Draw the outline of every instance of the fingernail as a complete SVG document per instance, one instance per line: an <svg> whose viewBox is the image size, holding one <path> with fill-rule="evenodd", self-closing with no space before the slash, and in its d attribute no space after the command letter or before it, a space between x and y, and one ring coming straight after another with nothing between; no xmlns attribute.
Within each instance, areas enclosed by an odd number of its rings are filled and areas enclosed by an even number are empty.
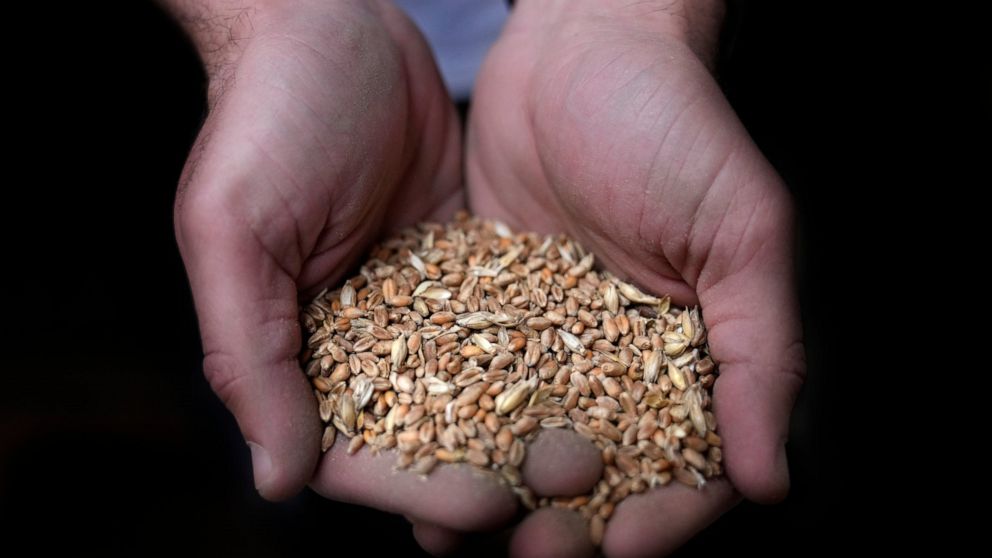
<svg viewBox="0 0 992 558"><path fill-rule="evenodd" d="M250 448L252 459L253 474L256 490L258 490L267 483L271 474L272 464L270 455L262 446L249 440L247 444Z"/></svg>

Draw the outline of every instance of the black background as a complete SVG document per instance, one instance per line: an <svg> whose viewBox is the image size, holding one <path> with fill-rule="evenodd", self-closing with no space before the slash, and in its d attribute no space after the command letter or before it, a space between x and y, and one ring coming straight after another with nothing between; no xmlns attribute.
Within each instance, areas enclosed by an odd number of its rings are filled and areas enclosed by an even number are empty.
<svg viewBox="0 0 992 558"><path fill-rule="evenodd" d="M171 203L183 161L204 114L204 79L194 54L179 30L150 2L117 2L47 8L11 15L7 72L12 100L7 105L11 136L3 227L6 293L3 373L0 388L0 525L5 543L116 553L165 554L194 551L267 556L312 556L315 549L340 548L341 541L373 541L377 551L419 553L404 519L320 499L309 491L280 505L261 501L252 487L248 453L233 422L200 375L198 335L188 288L172 234ZM789 449L794 491L782 505L766 507L743 503L683 549L682 555L711 555L720 552L778 554L846 547L846 537L874 530L848 474L880 469L846 442L866 418L851 416L859 398L850 381L878 364L853 361L845 339L852 281L863 299L886 287L859 258L868 253L883 266L896 242L862 234L878 218L864 191L897 200L905 185L881 170L903 129L899 122L927 120L927 107L896 108L905 53L888 41L869 41L878 30L868 21L800 2L753 2L740 16L739 29L721 65L720 81L749 131L792 188L800 211L800 288L808 346L809 378L796 410ZM988 122L987 102L969 112L972 121ZM980 72L982 92L988 96L988 75ZM913 161L909 150L894 158Z"/></svg>

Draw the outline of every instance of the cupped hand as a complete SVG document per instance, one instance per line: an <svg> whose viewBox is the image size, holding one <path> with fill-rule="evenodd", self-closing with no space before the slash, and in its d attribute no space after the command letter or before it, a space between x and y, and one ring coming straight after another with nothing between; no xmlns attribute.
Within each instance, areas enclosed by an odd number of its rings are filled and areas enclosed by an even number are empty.
<svg viewBox="0 0 992 558"><path fill-rule="evenodd" d="M247 8L237 23L247 36L227 46L219 62L210 64L210 112L186 166L176 201L176 233L194 293L205 353L204 370L210 384L234 414L251 449L256 487L265 497L279 499L296 493L311 479L319 454L320 431L315 399L297 362L301 346L298 302L342 276L382 230L428 218L443 217L462 205L459 135L456 118L425 45L412 25L387 4L360 2L311 2L282 7L270 3Z"/></svg>
<svg viewBox="0 0 992 558"><path fill-rule="evenodd" d="M604 549L609 556L652 555L671 551L735 503L738 494L763 503L784 498L789 482L785 451L791 409L804 375L804 353L793 281L793 217L790 198L782 182L754 144L722 94L710 71L722 11L715 2L524 1L519 3L479 75L470 121L466 157L469 204L473 211L522 229L572 233L611 270L655 293L670 293L677 304L700 304L708 328L711 352L721 365L713 402L724 446L727 480L712 482L699 492L679 485L632 497L617 508L605 532ZM529 515L513 539L513 550L522 556L565 552L555 541L571 541L585 525L558 510Z"/></svg>
<svg viewBox="0 0 992 558"><path fill-rule="evenodd" d="M427 46L410 21L388 2L260 2L248 4L219 0L193 15L183 11L185 3L173 7L194 37L209 72L209 114L184 170L175 207L176 234L193 290L205 355L203 367L210 384L234 415L251 450L255 485L264 498L281 499L297 493L308 481L322 495L399 513L450 529L471 530L495 527L510 518L518 506L511 492L490 478L472 473L465 467L443 466L427 480L393 470L394 454L344 456L343 435L318 466L321 427L314 395L297 361L302 344L298 305L341 278L381 233L423 220L446 220L464 204L461 180L461 150L458 123ZM551 449L543 458L575 460L575 455ZM599 458L579 446L575 453L594 462Z"/></svg>

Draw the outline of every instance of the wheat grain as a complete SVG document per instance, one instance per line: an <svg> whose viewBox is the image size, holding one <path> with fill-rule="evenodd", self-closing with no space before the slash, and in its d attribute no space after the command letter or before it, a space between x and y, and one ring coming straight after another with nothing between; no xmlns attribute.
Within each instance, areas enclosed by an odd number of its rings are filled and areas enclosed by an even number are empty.
<svg viewBox="0 0 992 558"><path fill-rule="evenodd" d="M358 273L335 290L324 291L301 311L301 323L308 336L300 362L312 384L325 427L320 448L329 451L339 431L349 439L346 452L352 454L367 444L375 451L394 449L398 468L427 476L440 463L465 463L497 473L529 509L551 506L576 510L588 520L592 541L599 545L616 504L628 496L669 484L672 479L700 489L708 478L722 473L722 443L710 408L717 367L706 346L706 329L699 309L679 307L595 267L595 257L567 237L515 234L503 225L462 216L449 225L423 224L381 242ZM526 444L543 429L570 429L597 446L603 455L604 476L591 493L572 498L539 498L523 484L519 469L526 457Z"/></svg>

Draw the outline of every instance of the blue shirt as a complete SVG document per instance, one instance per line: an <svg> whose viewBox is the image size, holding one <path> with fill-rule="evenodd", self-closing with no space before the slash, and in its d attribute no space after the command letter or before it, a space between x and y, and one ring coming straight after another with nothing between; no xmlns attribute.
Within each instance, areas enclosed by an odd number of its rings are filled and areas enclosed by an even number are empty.
<svg viewBox="0 0 992 558"><path fill-rule="evenodd" d="M395 0L396 4L409 15L425 35L433 51L441 73L450 94L457 101L467 100L471 94L476 75L488 49L497 38L508 15L508 8L505 0Z"/></svg>

